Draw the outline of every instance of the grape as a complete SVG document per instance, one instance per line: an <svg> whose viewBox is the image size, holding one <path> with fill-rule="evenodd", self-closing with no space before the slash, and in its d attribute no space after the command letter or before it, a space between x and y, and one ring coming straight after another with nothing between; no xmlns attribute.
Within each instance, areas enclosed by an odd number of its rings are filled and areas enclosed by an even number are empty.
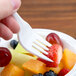
<svg viewBox="0 0 76 76"><path fill-rule="evenodd" d="M0 67L4 67L4 66L8 65L11 60L12 57L10 52L7 48L3 47L0 47Z"/></svg>
<svg viewBox="0 0 76 76"><path fill-rule="evenodd" d="M53 33L50 33L46 38L47 41L52 44L58 44L62 46L63 48L63 44L60 38L57 34Z"/></svg>

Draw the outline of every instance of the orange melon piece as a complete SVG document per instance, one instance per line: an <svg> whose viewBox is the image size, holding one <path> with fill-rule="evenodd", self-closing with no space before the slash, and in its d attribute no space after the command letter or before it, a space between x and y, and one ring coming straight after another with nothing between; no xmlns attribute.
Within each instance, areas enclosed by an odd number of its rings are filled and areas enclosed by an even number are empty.
<svg viewBox="0 0 76 76"><path fill-rule="evenodd" d="M65 49L63 55L63 60L65 67L71 70L75 64L76 62L76 54L71 51L67 49Z"/></svg>
<svg viewBox="0 0 76 76"><path fill-rule="evenodd" d="M34 57L34 55L30 53L24 53L24 54Z"/></svg>
<svg viewBox="0 0 76 76"><path fill-rule="evenodd" d="M10 65L7 65L1 73L1 76L24 76L24 71L18 67L12 64L8 64Z"/></svg>
<svg viewBox="0 0 76 76"><path fill-rule="evenodd" d="M46 72L46 64L43 63L43 62L36 60L30 59L32 60L30 60L23 64L23 68L26 70L28 70L35 74L42 73L42 74Z"/></svg>
<svg viewBox="0 0 76 76"><path fill-rule="evenodd" d="M25 75L23 76L33 76L34 74L34 73L28 70L25 70Z"/></svg>
<svg viewBox="0 0 76 76"><path fill-rule="evenodd" d="M63 67L63 63L61 61L59 65L59 66L55 68L48 68L47 66L47 71L51 70L55 72L57 75Z"/></svg>

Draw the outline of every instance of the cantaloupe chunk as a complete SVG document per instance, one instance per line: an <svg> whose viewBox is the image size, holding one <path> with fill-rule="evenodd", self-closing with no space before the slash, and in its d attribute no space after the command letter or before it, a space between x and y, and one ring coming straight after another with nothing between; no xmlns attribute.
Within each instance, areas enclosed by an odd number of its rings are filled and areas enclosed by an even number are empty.
<svg viewBox="0 0 76 76"><path fill-rule="evenodd" d="M28 55L34 57L34 55L30 53L25 53L23 54Z"/></svg>
<svg viewBox="0 0 76 76"><path fill-rule="evenodd" d="M76 62L76 54L71 51L67 49L65 49L63 55L63 61L66 68L71 69L72 69Z"/></svg>
<svg viewBox="0 0 76 76"><path fill-rule="evenodd" d="M8 64L1 73L1 76L24 76L24 71L18 67L12 64Z"/></svg>
<svg viewBox="0 0 76 76"><path fill-rule="evenodd" d="M23 64L23 68L26 70L28 70L35 74L42 73L42 74L46 72L46 64L43 63L43 62L36 60L30 59L32 60L30 60Z"/></svg>
<svg viewBox="0 0 76 76"><path fill-rule="evenodd" d="M32 76L36 73L34 73L28 70L25 70L25 75L23 76Z"/></svg>
<svg viewBox="0 0 76 76"><path fill-rule="evenodd" d="M57 75L63 67L63 63L61 61L59 65L59 66L55 68L48 68L47 66L47 71L51 70L55 72Z"/></svg>

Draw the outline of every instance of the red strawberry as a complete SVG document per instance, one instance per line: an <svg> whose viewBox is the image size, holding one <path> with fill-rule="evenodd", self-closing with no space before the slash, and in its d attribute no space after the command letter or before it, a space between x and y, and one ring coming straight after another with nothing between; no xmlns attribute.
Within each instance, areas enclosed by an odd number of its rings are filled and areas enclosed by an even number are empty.
<svg viewBox="0 0 76 76"><path fill-rule="evenodd" d="M59 72L58 76L64 76L71 70L64 68Z"/></svg>
<svg viewBox="0 0 76 76"><path fill-rule="evenodd" d="M49 47L48 55L46 55L47 57L54 61L55 62L50 62L42 59L40 58L37 59L45 63L47 67L57 67L60 62L60 61L62 57L62 47L60 45L56 44L52 45L54 46Z"/></svg>

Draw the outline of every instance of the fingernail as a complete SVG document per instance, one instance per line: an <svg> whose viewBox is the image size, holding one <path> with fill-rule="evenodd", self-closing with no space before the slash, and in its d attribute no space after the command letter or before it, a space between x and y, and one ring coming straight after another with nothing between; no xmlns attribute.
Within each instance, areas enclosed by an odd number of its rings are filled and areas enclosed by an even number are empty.
<svg viewBox="0 0 76 76"><path fill-rule="evenodd" d="M21 0L11 0L12 2L12 3L14 10L19 8L20 4L21 4Z"/></svg>

